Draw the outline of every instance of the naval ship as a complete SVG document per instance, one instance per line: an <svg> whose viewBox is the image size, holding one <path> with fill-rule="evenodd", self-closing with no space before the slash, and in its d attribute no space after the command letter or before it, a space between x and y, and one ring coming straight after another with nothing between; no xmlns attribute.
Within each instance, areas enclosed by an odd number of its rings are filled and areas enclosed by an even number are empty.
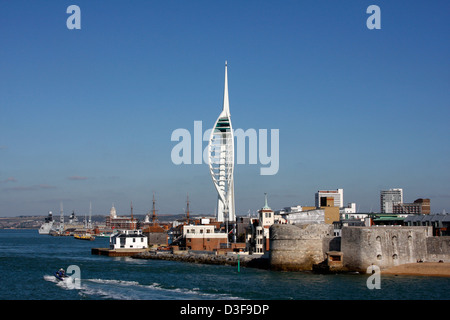
<svg viewBox="0 0 450 320"><path fill-rule="evenodd" d="M51 211L49 211L48 217L45 218L45 222L40 226L39 231L38 229L39 234L50 234L51 229L52 230L54 222Z"/></svg>

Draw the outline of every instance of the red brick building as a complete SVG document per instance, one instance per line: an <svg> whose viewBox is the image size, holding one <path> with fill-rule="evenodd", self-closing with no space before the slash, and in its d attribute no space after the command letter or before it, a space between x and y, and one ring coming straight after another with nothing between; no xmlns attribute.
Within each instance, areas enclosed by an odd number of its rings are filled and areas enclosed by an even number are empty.
<svg viewBox="0 0 450 320"><path fill-rule="evenodd" d="M220 249L221 244L227 244L227 237L226 233L215 232L215 228L214 225L183 225L183 235L185 239L185 244L187 249L193 250L212 251Z"/></svg>
<svg viewBox="0 0 450 320"><path fill-rule="evenodd" d="M415 199L414 203L405 203L397 204L393 205L393 213L398 214L430 214L430 199L424 199L420 198L416 200Z"/></svg>

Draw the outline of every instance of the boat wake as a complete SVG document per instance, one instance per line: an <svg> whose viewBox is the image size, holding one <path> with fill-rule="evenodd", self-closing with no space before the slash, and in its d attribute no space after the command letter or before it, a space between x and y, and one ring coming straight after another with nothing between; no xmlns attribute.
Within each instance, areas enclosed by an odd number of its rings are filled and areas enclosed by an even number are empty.
<svg viewBox="0 0 450 320"><path fill-rule="evenodd" d="M203 292L196 288L192 289L180 288L167 288L158 283L146 284L141 284L136 281L115 280L101 279L90 279L88 280L84 280L82 287L82 294L86 294L92 298L99 297L105 299L113 299L148 300L166 300L170 299L185 300L200 300L204 299L208 300L225 299L240 299L229 295L230 294L210 293Z"/></svg>
<svg viewBox="0 0 450 320"><path fill-rule="evenodd" d="M62 280L57 279L54 275L44 275L44 280L55 283L60 287L66 289L70 290L71 289L75 289L75 287L73 283L73 279L70 276L65 278Z"/></svg>
<svg viewBox="0 0 450 320"><path fill-rule="evenodd" d="M78 289L78 293L82 299L107 300L166 300L170 299L183 300L198 300L241 299L228 294L203 292L198 288L188 289L189 288L166 287L158 283L146 284L141 284L136 281L132 281L108 279L81 279L81 285ZM51 282L64 289L69 290L74 289L73 283L69 276L62 281L57 279L51 275L44 275L45 280Z"/></svg>
<svg viewBox="0 0 450 320"><path fill-rule="evenodd" d="M81 294L86 295L92 299L100 298L105 299L136 300L165 300L169 299L186 300L200 300L205 299L209 300L224 299L240 299L226 294L219 294L202 292L197 288L192 289L180 288L166 288L160 284L156 283L148 284L141 284L135 281L134 281L99 279L90 279L82 281L82 287Z"/></svg>

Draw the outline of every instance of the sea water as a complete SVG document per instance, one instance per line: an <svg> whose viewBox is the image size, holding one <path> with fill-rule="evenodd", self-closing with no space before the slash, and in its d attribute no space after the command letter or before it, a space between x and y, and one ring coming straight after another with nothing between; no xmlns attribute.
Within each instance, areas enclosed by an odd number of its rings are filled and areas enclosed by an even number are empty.
<svg viewBox="0 0 450 320"><path fill-rule="evenodd" d="M282 272L240 267L240 273L235 266L207 265L171 261L135 259L128 257L111 257L91 255L91 247L108 247L109 238L97 238L93 241L78 240L71 237L56 237L45 235L39 235L37 230L0 230L0 300L193 300L339 300L448 300L450 296L450 278L441 277L380 275L380 289L369 289L367 285L368 275L355 274L321 275L308 272ZM66 269L70 266L76 266L80 270L79 286L57 280L52 274L60 268Z"/></svg>

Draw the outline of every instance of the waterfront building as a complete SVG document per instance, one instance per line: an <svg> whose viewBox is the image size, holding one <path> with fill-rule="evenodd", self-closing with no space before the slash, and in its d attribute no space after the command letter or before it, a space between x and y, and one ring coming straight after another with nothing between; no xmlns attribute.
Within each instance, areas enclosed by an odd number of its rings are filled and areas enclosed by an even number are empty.
<svg viewBox="0 0 450 320"><path fill-rule="evenodd" d="M215 232L215 225L183 225L183 235L185 242L186 249L192 250L211 251L215 251L219 250L222 246L227 244L227 234L222 232Z"/></svg>
<svg viewBox="0 0 450 320"><path fill-rule="evenodd" d="M143 249L148 248L148 242L147 237L142 234L142 230L121 230L115 234L110 237L110 250L125 249Z"/></svg>
<svg viewBox="0 0 450 320"><path fill-rule="evenodd" d="M430 214L430 199L423 199L421 198L416 200L412 203L402 203L393 205L393 213L400 214Z"/></svg>
<svg viewBox="0 0 450 320"><path fill-rule="evenodd" d="M247 227L251 224L252 218L250 217L238 216L236 219L236 238L237 242L245 242L246 231Z"/></svg>
<svg viewBox="0 0 450 320"><path fill-rule="evenodd" d="M354 212L356 213L341 213L341 220L357 220L364 221L367 217L368 219L369 214L367 213L363 213L357 212L359 213Z"/></svg>
<svg viewBox="0 0 450 320"><path fill-rule="evenodd" d="M320 224L324 223L325 219L325 210L323 209L311 209L313 210L309 210L294 212L287 213L283 215L289 224L301 225L310 224Z"/></svg>
<svg viewBox="0 0 450 320"><path fill-rule="evenodd" d="M345 207L341 207L340 209L340 213L343 215L348 214L355 214L356 212L356 203L347 203L349 204Z"/></svg>
<svg viewBox="0 0 450 320"><path fill-rule="evenodd" d="M227 63L225 63L225 79L223 103L223 109L216 121L210 135L208 150L210 173L215 187L218 193L217 208L217 221L222 222L235 221L234 185L233 177L234 163L234 136L230 116L228 90Z"/></svg>
<svg viewBox="0 0 450 320"><path fill-rule="evenodd" d="M258 212L258 219L251 220L251 222L247 230L246 243L247 251L257 254L263 254L269 250L270 228L275 222L275 216L274 212L268 205L267 198L267 194L265 194L265 204Z"/></svg>
<svg viewBox="0 0 450 320"><path fill-rule="evenodd" d="M269 250L269 241L270 237L269 230L270 226L274 224L274 211L268 206L267 199L267 194L265 194L265 206L258 211L259 215L259 224L256 228L256 248L255 253L263 253Z"/></svg>
<svg viewBox="0 0 450 320"><path fill-rule="evenodd" d="M380 209L381 213L393 213L394 208L394 205L401 204L403 203L403 189L399 188L392 188L394 189L385 190L381 190L380 193Z"/></svg>
<svg viewBox="0 0 450 320"><path fill-rule="evenodd" d="M121 217L117 216L116 210L114 206L115 205L113 205L110 211L110 215L106 217L106 219L105 223L107 228L116 229L126 229L131 230L136 228L136 220L134 219L132 214L131 213L131 217ZM132 211L132 207L131 205L131 209Z"/></svg>
<svg viewBox="0 0 450 320"><path fill-rule="evenodd" d="M303 209L301 205L295 205L297 206L284 207L284 212L295 212L302 211Z"/></svg>
<svg viewBox="0 0 450 320"><path fill-rule="evenodd" d="M333 198L334 202L334 206L340 208L344 206L343 193L343 189L339 189L335 190L319 190L315 195L315 204L316 208L327 206L326 204L327 202L327 198Z"/></svg>
<svg viewBox="0 0 450 320"><path fill-rule="evenodd" d="M173 222L172 227L169 231L169 239L168 241L171 245L192 250L212 251L220 249L222 247L227 246L228 240L226 232L221 232L222 228L221 227L223 223L219 222L218 223L214 217L189 217L189 206L188 206L186 218L180 219Z"/></svg>
<svg viewBox="0 0 450 320"><path fill-rule="evenodd" d="M340 214L339 207L335 206L335 197L328 197L326 198L322 198L321 203L323 205L318 208L310 207L303 207L301 211L293 211L286 213L282 214L286 220L289 224L332 224L337 221L340 221Z"/></svg>

